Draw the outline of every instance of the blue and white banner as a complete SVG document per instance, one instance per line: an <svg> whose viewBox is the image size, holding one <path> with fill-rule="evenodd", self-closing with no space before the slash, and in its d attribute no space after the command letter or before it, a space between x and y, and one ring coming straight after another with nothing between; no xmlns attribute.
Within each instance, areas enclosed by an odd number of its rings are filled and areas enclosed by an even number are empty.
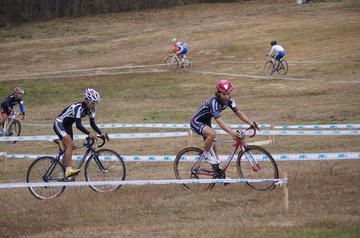
<svg viewBox="0 0 360 238"><path fill-rule="evenodd" d="M273 128L271 124L259 124L260 129L261 128L286 129L360 129L360 124L324 124L302 125L277 125L273 126ZM126 124L115 123L111 124L98 124L99 128L159 128L166 129L164 128L181 129L190 129L189 123L183 124L179 124L175 123L171 124L167 123L155 123L133 124ZM243 129L248 127L248 125L242 124L229 124L228 127L235 129ZM24 125L38 127L51 127L53 124L37 124L23 123ZM219 129L221 128L217 125L213 125L214 128ZM86 127L90 127L90 125L85 125Z"/></svg>
<svg viewBox="0 0 360 238"><path fill-rule="evenodd" d="M272 154L274 159L280 161L317 160L337 160L356 159L360 159L360 152L340 152L338 153L309 153L287 154ZM176 155L121 155L125 162L171 162L175 160ZM51 155L39 154L38 155L32 154L7 154L2 152L4 157L12 159L34 159L39 158L45 156L50 156L55 157L55 155ZM198 158L198 156L187 156L180 159L186 161L196 161ZM110 156L104 156L99 159L110 161L116 159ZM219 155L219 160L224 161L228 159L228 155ZM73 155L73 160L80 160L82 157L82 155ZM260 156L254 156L259 160L268 160ZM235 155L234 159L238 158Z"/></svg>
<svg viewBox="0 0 360 238"><path fill-rule="evenodd" d="M310 131L302 130L264 130L257 132L257 135L269 135L267 136L276 135L280 135L284 136L293 135L297 136L300 135L360 135L360 130L308 130ZM151 138L181 137L187 136L190 134L187 132L162 132L158 133L131 133L109 134L110 139L128 139ZM0 141L41 141L58 139L58 137L54 135L46 135L44 136L30 136L8 137L0 137ZM74 140L85 139L86 135L74 135ZM227 134L226 132L221 130L215 131L219 134ZM248 132L246 133L249 135L252 133Z"/></svg>

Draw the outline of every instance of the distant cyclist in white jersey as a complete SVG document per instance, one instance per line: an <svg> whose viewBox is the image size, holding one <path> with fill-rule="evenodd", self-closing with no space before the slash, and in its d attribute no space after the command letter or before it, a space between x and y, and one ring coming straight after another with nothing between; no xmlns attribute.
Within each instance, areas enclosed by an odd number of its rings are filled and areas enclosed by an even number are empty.
<svg viewBox="0 0 360 238"><path fill-rule="evenodd" d="M95 122L95 118L96 106L100 100L100 96L98 92L91 88L89 88L84 91L84 101L80 102L74 103L66 107L58 116L55 120L53 128L56 134L58 135L64 146L65 151L64 156L64 165L66 169L65 177L70 177L76 175L80 172L80 169L72 169L71 164L72 160L73 148L73 133L72 126L75 122L77 129L88 135L91 139L96 140L96 134L90 132L83 126L81 122L81 118L88 116L90 120L90 125L95 131L95 132L104 137L105 135L97 126Z"/></svg>
<svg viewBox="0 0 360 238"><path fill-rule="evenodd" d="M285 52L284 48L275 41L272 41L271 44L272 47L270 51L267 55L268 56L274 56L273 58L273 62L275 65L277 70L278 68L278 62L284 57L286 52Z"/></svg>

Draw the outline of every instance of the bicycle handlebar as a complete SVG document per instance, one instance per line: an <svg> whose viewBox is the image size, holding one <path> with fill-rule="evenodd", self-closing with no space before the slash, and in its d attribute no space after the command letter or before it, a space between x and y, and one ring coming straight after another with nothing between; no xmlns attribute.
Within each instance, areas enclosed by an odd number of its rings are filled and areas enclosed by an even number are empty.
<svg viewBox="0 0 360 238"><path fill-rule="evenodd" d="M110 139L108 135L109 134L105 134L105 136L96 136L96 138L98 138L102 140L102 143L99 145L98 146L99 148L103 146L105 145L103 144L107 143L105 142L110 140ZM86 144L85 142L84 146L89 147L94 145L95 141L95 140L89 137L86 137Z"/></svg>
<svg viewBox="0 0 360 238"><path fill-rule="evenodd" d="M248 131L252 130L253 132L249 137L251 138L255 136L256 134L257 129L259 131L261 131L256 122L253 122L253 125L249 126L249 127L239 131L238 129L237 132L239 132L242 136L242 137L238 139L244 139L247 131Z"/></svg>

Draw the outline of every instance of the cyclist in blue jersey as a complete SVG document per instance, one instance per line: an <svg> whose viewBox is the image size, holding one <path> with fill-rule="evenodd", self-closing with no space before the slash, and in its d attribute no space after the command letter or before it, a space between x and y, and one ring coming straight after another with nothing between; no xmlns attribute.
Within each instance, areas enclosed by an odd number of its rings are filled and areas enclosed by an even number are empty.
<svg viewBox="0 0 360 238"><path fill-rule="evenodd" d="M174 38L171 40L172 44L172 51L177 54L180 58L181 60L180 65L182 66L184 63L184 58L183 56L188 52L188 48L186 43L179 41L178 42L176 38Z"/></svg>
<svg viewBox="0 0 360 238"><path fill-rule="evenodd" d="M13 93L8 96L1 104L1 109L0 128L1 128L6 120L7 120L9 115L13 112L13 107L18 104L19 104L20 110L20 114L21 112L22 116L21 120L24 120L26 116L25 110L24 107L24 103L22 98L24 93L24 90L19 87L16 87L13 92ZM1 130L0 133L2 133Z"/></svg>
<svg viewBox="0 0 360 238"><path fill-rule="evenodd" d="M197 111L191 119L190 124L191 129L196 133L203 136L204 142L204 161L212 165L214 171L215 177L222 178L223 174L219 166L219 162L216 157L218 158L217 151L215 145L213 146L216 156L211 155L210 151L216 138L216 134L215 130L211 127L211 119L214 118L219 127L229 134L234 138L242 137L238 131L230 129L225 122L221 117L220 113L228 107L236 114L239 119L251 126L257 128L256 122L251 122L244 113L239 110L235 102L231 97L231 93L233 89L233 86L231 82L227 80L220 80L216 85L216 91L215 96L206 101Z"/></svg>
<svg viewBox="0 0 360 238"><path fill-rule="evenodd" d="M65 151L64 156L64 165L66 169L65 175L67 178L76 175L80 172L80 169L72 169L71 164L72 160L73 148L73 133L72 126L75 122L77 130L78 129L85 134L87 134L91 139L96 140L96 134L89 131L83 126L81 122L81 118L88 116L90 120L90 125L95 131L95 132L104 137L106 135L96 126L95 120L96 106L100 100L100 96L98 92L91 88L87 88L84 92L84 101L80 102L74 103L66 107L57 117L54 122L53 128L56 134L58 135L64 146Z"/></svg>

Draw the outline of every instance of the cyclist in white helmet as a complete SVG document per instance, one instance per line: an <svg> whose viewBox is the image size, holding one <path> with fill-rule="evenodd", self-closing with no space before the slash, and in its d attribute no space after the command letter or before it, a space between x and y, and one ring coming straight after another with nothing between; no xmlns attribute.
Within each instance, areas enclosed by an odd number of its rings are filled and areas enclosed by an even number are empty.
<svg viewBox="0 0 360 238"><path fill-rule="evenodd" d="M71 164L72 160L73 148L73 133L72 126L75 122L76 128L86 134L91 138L95 140L96 138L96 134L87 130L81 123L81 118L89 116L90 121L90 125L95 132L102 136L105 136L97 126L95 122L95 118L96 106L100 100L100 96L98 92L91 88L87 88L84 92L84 101L74 103L66 107L58 116L55 120L53 128L56 134L58 135L64 146L65 151L64 156L64 165L66 169L66 173L65 175L67 178L76 175L80 172L80 169L72 169Z"/></svg>
<svg viewBox="0 0 360 238"><path fill-rule="evenodd" d="M177 41L176 37L171 40L172 46L172 52L177 54L181 59L180 65L181 64L182 66L184 62L184 58L183 56L188 52L188 48L186 43L181 41Z"/></svg>

